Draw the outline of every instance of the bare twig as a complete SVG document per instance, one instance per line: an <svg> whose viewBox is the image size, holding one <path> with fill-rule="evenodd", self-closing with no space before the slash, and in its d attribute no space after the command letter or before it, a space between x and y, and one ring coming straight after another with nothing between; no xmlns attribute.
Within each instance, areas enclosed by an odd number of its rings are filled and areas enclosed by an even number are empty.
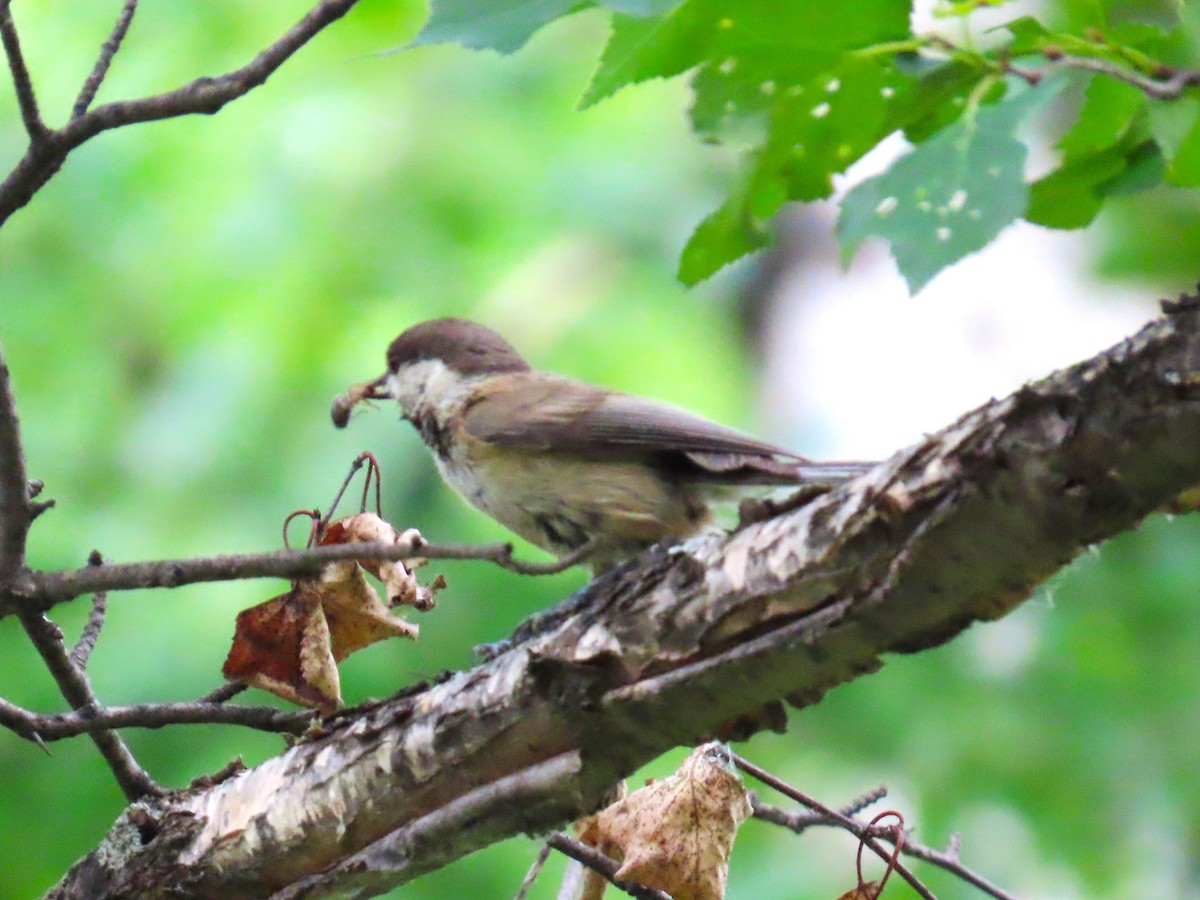
<svg viewBox="0 0 1200 900"><path fill-rule="evenodd" d="M862 844L886 862L890 861L892 855L873 837L865 825L825 805L737 754L730 754L738 768L785 795L822 814L862 840ZM894 870L908 882L919 895L926 900L937 900L924 884L907 868L897 863Z"/></svg>
<svg viewBox="0 0 1200 900"><path fill-rule="evenodd" d="M11 0L0 0L0 36L8 61L23 121L31 142L31 147L37 147L43 144L49 132L41 118L30 74L25 61L16 27L11 15Z"/></svg>
<svg viewBox="0 0 1200 900"><path fill-rule="evenodd" d="M128 125L194 114L212 114L262 84L288 59L324 28L345 15L358 0L321 0L295 25L246 65L214 78L199 78L175 90L134 100L106 103L70 120L61 130L47 130L43 124L39 138L31 132L31 144L23 157L0 185L0 225L25 204L58 170L70 152L101 132ZM5 37L15 81L25 83L32 100L27 73L19 79L9 39ZM26 103L21 104L29 128ZM10 0L0 0L5 11Z"/></svg>
<svg viewBox="0 0 1200 900"><path fill-rule="evenodd" d="M88 734L93 735L115 728L140 728L155 729L178 724L212 724L237 725L267 732L299 734L306 730L315 714L308 710L292 711L261 707L238 706L202 700L189 702L144 704L106 707L88 706L64 714L40 714L28 711L0 697L0 725L29 740L34 740L34 735L51 742Z"/></svg>
<svg viewBox="0 0 1200 900"><path fill-rule="evenodd" d="M810 809L788 810L762 802L752 791L751 796L754 817L785 828L798 834L812 826L838 825L836 821L831 820L822 813ZM854 816L869 806L884 798L887 794L886 788L881 786L865 794L839 809L840 814L848 818Z"/></svg>
<svg viewBox="0 0 1200 900"><path fill-rule="evenodd" d="M6 360L0 349L0 580L12 580L23 570L25 563L25 544L31 519L29 488L15 404Z"/></svg>
<svg viewBox="0 0 1200 900"><path fill-rule="evenodd" d="M99 55L92 69L84 83L72 109L71 119L76 120L84 115L98 92L107 74L112 61L118 51L127 33L137 8L138 0L124 0L123 7L111 32L101 47Z"/></svg>
<svg viewBox="0 0 1200 900"><path fill-rule="evenodd" d="M538 576L558 574L586 560L595 548L595 541L589 541L569 553L555 560L543 563L522 561L513 557L513 545L506 543L475 545L447 544L422 544L418 546L418 555L431 559L454 560L475 560L490 561L517 574Z"/></svg>
<svg viewBox="0 0 1200 900"><path fill-rule="evenodd" d="M104 623L107 607L107 592L97 592L94 596L91 611L79 638L70 653L70 662L81 671L85 670L91 654L94 649Z"/></svg>
<svg viewBox="0 0 1200 900"><path fill-rule="evenodd" d="M961 863L958 858L957 839L952 839L950 848L946 851L937 851L924 845L915 843L907 836L903 850L904 854L933 864L951 873L997 900L1016 900L1015 896L988 881Z"/></svg>
<svg viewBox="0 0 1200 900"><path fill-rule="evenodd" d="M203 703L219 704L224 703L229 700L248 689L248 685L242 682L229 682L203 695L198 702Z"/></svg>
<svg viewBox="0 0 1200 900"><path fill-rule="evenodd" d="M63 696L75 710L99 710L99 705L85 674L73 665L63 643L61 631L41 613L23 610L20 615L21 623L58 685ZM139 765L121 738L112 730L95 730L89 734L109 765L127 798L131 801L148 794L154 795L161 794L162 790ZM46 735L41 728L33 728L44 739Z"/></svg>
<svg viewBox="0 0 1200 900"><path fill-rule="evenodd" d="M538 853L530 867L516 895L513 900L526 900L529 891L542 871L552 848L547 842L541 846Z"/></svg>
<svg viewBox="0 0 1200 900"><path fill-rule="evenodd" d="M1016 900L1013 896L963 865L958 857L957 836L952 839L947 851L938 851L914 841L909 833L905 835L902 854L928 862L953 874L997 900ZM754 818L800 833L811 827L845 827L842 822L819 812L786 810L753 798ZM856 822L872 837L891 841L892 828L879 828ZM879 795L850 812L851 804L839 811L848 818L883 795ZM873 796L869 794L862 799Z"/></svg>
<svg viewBox="0 0 1200 900"><path fill-rule="evenodd" d="M1140 90L1152 99L1163 100L1175 100L1180 98L1186 89L1200 84L1200 70L1180 68L1167 70L1168 74L1162 79L1148 77L1131 69L1103 59L1063 55L1048 55L1048 59L1057 66L1099 73L1131 85Z"/></svg>
<svg viewBox="0 0 1200 900"><path fill-rule="evenodd" d="M640 900L671 900L670 896L664 892L635 883L616 879L615 874L620 868L620 864L594 848L562 832L557 832L547 837L547 845L574 859L600 874L611 883L628 894Z"/></svg>
<svg viewBox="0 0 1200 900"><path fill-rule="evenodd" d="M590 543L557 560L546 563L526 562L513 558L511 544L457 545L430 544L418 536L395 543L367 542L319 546L314 548L124 564L110 564L53 572L30 573L30 583L15 592L29 608L43 610L86 593L181 586L196 583L254 578L296 578L317 574L327 563L352 559L402 560L419 556L431 559L489 561L520 574L537 576L559 573L586 558L591 549ZM0 605L0 618L15 612Z"/></svg>

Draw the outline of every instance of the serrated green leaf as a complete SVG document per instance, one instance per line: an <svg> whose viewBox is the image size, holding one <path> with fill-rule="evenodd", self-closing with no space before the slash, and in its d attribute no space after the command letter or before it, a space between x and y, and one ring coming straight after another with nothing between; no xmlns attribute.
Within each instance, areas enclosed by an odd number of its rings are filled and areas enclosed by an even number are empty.
<svg viewBox="0 0 1200 900"><path fill-rule="evenodd" d="M996 30L1005 29L1011 34L1013 39L1006 48L1007 52L1012 56L1016 57L1041 52L1047 44L1053 43L1056 36L1037 19L1031 16L1024 16L999 26Z"/></svg>
<svg viewBox="0 0 1200 900"><path fill-rule="evenodd" d="M844 198L837 228L845 257L850 256L865 237L874 235L885 238L911 291L916 292L944 267L981 248L1027 209L1028 193L1023 174L1026 148L1016 137L1016 129L1029 114L1055 94L1056 86L1046 84L1037 89L1013 92L994 105L982 108L947 128L894 163L888 171L857 186Z"/></svg>
<svg viewBox="0 0 1200 900"><path fill-rule="evenodd" d="M1167 180L1173 184L1185 187L1200 187L1200 113L1193 111L1194 120L1191 126L1185 133L1172 154L1166 173Z"/></svg>
<svg viewBox="0 0 1200 900"><path fill-rule="evenodd" d="M1130 24L1153 28L1160 33L1172 30L1180 24L1183 5L1182 0L1110 0L1108 10L1110 21L1114 24Z"/></svg>
<svg viewBox="0 0 1200 900"><path fill-rule="evenodd" d="M655 78L671 77L692 68L707 58L712 36L713 14L709 0L691 0L664 18L642 18L620 15L613 16L612 31L597 69L579 104L582 110L610 96L623 87Z"/></svg>
<svg viewBox="0 0 1200 900"><path fill-rule="evenodd" d="M1123 148L1109 147L1099 153L1073 161L1044 177L1030 186L1029 203L1024 217L1031 222L1055 229L1069 229L1082 228L1091 222L1101 209L1104 201L1103 186L1126 169L1129 161Z"/></svg>
<svg viewBox="0 0 1200 900"><path fill-rule="evenodd" d="M726 203L700 226L689 241L681 262L680 277L688 284L704 279L726 264L765 245L769 240L769 220L786 201L822 198L832 193L832 175L843 171L895 128L889 122L898 87L905 80L891 64L877 58L848 56L841 67L788 89L784 96L775 98L767 122L767 139L750 157L745 177Z"/></svg>
<svg viewBox="0 0 1200 900"><path fill-rule="evenodd" d="M452 42L473 49L493 49L505 54L515 52L541 27L566 14L594 5L580 0L489 0L485 4L474 0L432 0L429 19L410 44L418 46Z"/></svg>
<svg viewBox="0 0 1200 900"><path fill-rule="evenodd" d="M1148 190L1160 184L1166 175L1167 164L1157 143L1152 140L1145 140L1132 149L1128 155L1128 164L1123 171L1103 185L1103 193L1107 196L1112 196L1136 193Z"/></svg>
<svg viewBox="0 0 1200 900"><path fill-rule="evenodd" d="M839 66L847 53L881 43L909 38L910 0L857 0L850 16L842 6L814 0L796 0L782 5L775 0L746 0L738 4L725 4L717 16L709 58L699 69L692 83L696 98L692 108L693 128L705 139L743 138L746 124L759 118L792 89L823 73Z"/></svg>
<svg viewBox="0 0 1200 900"><path fill-rule="evenodd" d="M599 0L600 4L616 13L641 18L656 17L668 14L681 4L684 0Z"/></svg>
<svg viewBox="0 0 1200 900"><path fill-rule="evenodd" d="M1146 107L1146 98L1144 93L1131 85L1106 77L1096 76L1091 79L1086 90L1085 99L1076 122L1058 143L1068 161L1091 156L1117 143L1130 128L1135 119L1144 114Z"/></svg>
<svg viewBox="0 0 1200 900"><path fill-rule="evenodd" d="M730 197L725 204L700 223L691 236L681 256L678 277L685 285L693 285L709 277L730 262L771 243L772 237L764 222L764 217L752 215L741 195ZM767 196L765 191L759 202L763 212L767 211L762 202Z"/></svg>
<svg viewBox="0 0 1200 900"><path fill-rule="evenodd" d="M921 70L912 85L898 96L894 112L894 127L903 129L908 140L915 144L923 142L961 116L971 92L981 79L989 74L987 70L962 61L952 61L940 64L936 68Z"/></svg>

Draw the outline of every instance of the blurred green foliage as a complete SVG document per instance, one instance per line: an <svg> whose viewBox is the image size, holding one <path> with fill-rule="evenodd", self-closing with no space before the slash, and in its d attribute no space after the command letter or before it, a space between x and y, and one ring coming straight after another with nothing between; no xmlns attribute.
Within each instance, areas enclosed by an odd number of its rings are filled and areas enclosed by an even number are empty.
<svg viewBox="0 0 1200 900"><path fill-rule="evenodd" d="M219 114L113 132L84 147L0 236L0 337L13 373L31 473L60 504L34 526L29 562L44 569L82 565L93 546L117 561L273 549L288 511L327 503L357 451L372 448L384 463L385 513L437 540L497 540L500 529L447 495L418 441L389 408L358 415L343 433L329 426L327 401L349 384L380 372L384 346L401 327L437 314L474 315L503 330L539 365L617 387L654 394L748 429L753 368L727 280L687 293L673 281L674 261L695 223L721 200L729 160L690 137L682 83L653 81L580 113L573 112L605 39L604 17L594 12L552 25L510 59L444 47L378 55L416 32L425 10L410 3L363 4L290 62L267 85ZM936 651L898 659L793 717L789 734L756 736L741 751L812 793L838 804L883 781L921 840L938 845L961 830L966 862L1022 897L1197 896L1200 633L1195 617L1198 522L1157 519L1080 560L1013 615ZM249 582L115 596L90 670L98 695L109 704L193 698L216 686L237 610L284 590L283 583ZM85 739L54 743L51 757L11 735L0 734L0 898L36 896L96 843L124 803L98 755ZM343 664L343 693L354 703L472 661L470 650L574 589L582 574L523 580L481 564L444 565L450 585L418 642L380 643ZM241 63L289 24L305 4L145 3L100 99L144 94ZM734 852L730 897L833 897L852 884L853 842L842 834L789 835L748 822ZM48 118L68 108L118 5L38 0L15 8ZM281 739L233 728L183 727L126 735L155 778L178 787L240 755L251 765L283 749ZM1132 200L1107 219L1112 270L1193 277L1200 220L1192 206L1144 224ZM396 891L402 897L511 896L536 848L523 838L499 845ZM62 708L54 686L14 621L0 622L0 695L40 711ZM0 95L0 154L14 159L24 140L11 94ZM71 640L88 612L83 599L55 611ZM551 898L562 861L554 860L532 896ZM965 887L923 868L934 890L961 897ZM666 774L685 754L678 750L642 774Z"/></svg>

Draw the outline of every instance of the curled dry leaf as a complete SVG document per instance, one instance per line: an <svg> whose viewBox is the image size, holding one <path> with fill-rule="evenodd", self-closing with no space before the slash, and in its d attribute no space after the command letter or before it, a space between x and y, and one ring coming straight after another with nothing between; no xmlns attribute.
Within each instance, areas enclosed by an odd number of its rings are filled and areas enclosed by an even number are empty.
<svg viewBox="0 0 1200 900"><path fill-rule="evenodd" d="M440 578L428 587L421 585L413 574L412 567L401 561L384 561L365 559L356 562L384 584L389 606L410 605L423 612L434 608L436 591L445 583ZM374 513L364 512L331 523L324 531L320 539L322 545L360 542L407 543L419 547L421 538L414 528L398 534L393 526ZM341 563L350 567L355 563Z"/></svg>
<svg viewBox="0 0 1200 900"><path fill-rule="evenodd" d="M623 863L615 877L664 891L677 900L720 900L724 897L730 854L738 827L751 813L751 802L726 748L717 742L698 746L673 775L639 790L575 825L579 838Z"/></svg>
<svg viewBox="0 0 1200 900"><path fill-rule="evenodd" d="M872 881L870 882L865 882L840 896L837 900L877 900L880 894L882 884L878 881Z"/></svg>
<svg viewBox="0 0 1200 900"><path fill-rule="evenodd" d="M318 590L313 584L301 583L288 592L238 613L232 647L222 669L224 677L261 688L291 702L329 712L341 705L340 680L332 651L330 633Z"/></svg>
<svg viewBox="0 0 1200 900"><path fill-rule="evenodd" d="M364 566L384 582L391 605L408 604L425 611L434 607L434 592L445 583L440 577L430 587L420 585L404 562L352 561L329 563L316 578L300 579L290 591L238 614L232 647L222 670L225 677L267 690L291 702L329 712L342 705L337 664L357 650L390 637L418 638L419 627L394 615L365 578ZM324 532L320 543L329 544L375 541L419 543L419 536L410 531L398 536L392 527L374 514L365 513L332 523Z"/></svg>

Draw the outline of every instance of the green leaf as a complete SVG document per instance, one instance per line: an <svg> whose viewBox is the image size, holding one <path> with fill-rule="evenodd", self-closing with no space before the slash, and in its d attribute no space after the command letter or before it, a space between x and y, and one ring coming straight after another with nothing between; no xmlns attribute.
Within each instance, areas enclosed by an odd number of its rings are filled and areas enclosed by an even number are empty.
<svg viewBox="0 0 1200 900"><path fill-rule="evenodd" d="M752 0L738 4L725 4L716 20L709 58L701 67L692 82L696 97L692 110L693 129L705 139L743 138L747 122L753 123L783 98L815 77L839 67L850 52L909 37L910 0L856 0L851 16L840 5L810 0L782 4L768 0Z"/></svg>
<svg viewBox="0 0 1200 900"><path fill-rule="evenodd" d="M610 96L623 87L655 78L671 77L692 68L707 58L713 24L713 15L707 0L692 0L664 18L639 18L623 15L613 16L612 31L596 71L579 104L582 110Z"/></svg>
<svg viewBox="0 0 1200 900"><path fill-rule="evenodd" d="M765 143L750 155L748 168L739 187L733 191L725 204L705 221L691 237L681 260L680 279L690 284L706 278L730 262L769 243L769 220L787 200L809 200L827 196L832 192L832 175L843 171L892 130L891 108L903 79L891 64L877 58L848 56L841 67L788 89L783 97L773 98Z"/></svg>
<svg viewBox="0 0 1200 900"><path fill-rule="evenodd" d="M747 202L745 193L733 195L723 205L700 224L690 238L681 256L678 278L685 284L693 285L709 277L728 263L746 254L768 246L773 240L764 220L775 210L770 209L773 201L766 186L760 186L760 193L754 196L767 216L755 215L751 210L754 202ZM782 190L777 190L776 211L783 200Z"/></svg>
<svg viewBox="0 0 1200 900"><path fill-rule="evenodd" d="M505 54L515 52L542 26L567 14L594 5L580 0L488 0L482 3L477 0L432 0L429 19L409 45L416 46L452 42L474 49L493 49Z"/></svg>
<svg viewBox="0 0 1200 900"><path fill-rule="evenodd" d="M1160 184L1166 175L1167 165L1160 148L1154 140L1145 140L1134 148L1129 154L1127 166L1122 172L1103 185L1104 195L1110 196L1137 193L1148 190Z"/></svg>
<svg viewBox="0 0 1200 900"><path fill-rule="evenodd" d="M1095 76L1088 84L1083 105L1076 122L1058 143L1068 161L1091 156L1117 143L1126 133L1134 121L1144 115L1146 108L1146 98L1143 92L1129 84L1105 77Z"/></svg>
<svg viewBox="0 0 1200 900"><path fill-rule="evenodd" d="M970 92L980 80L989 74L986 69L961 61L949 61L930 69L922 69L916 73L916 80L898 98L894 108L895 126L903 129L908 140L915 144L921 143L960 117L965 109Z"/></svg>
<svg viewBox="0 0 1200 900"><path fill-rule="evenodd" d="M864 238L873 235L886 239L911 291L915 293L943 268L984 246L1027 208L1028 192L1023 176L1026 148L1016 137L1016 129L1029 114L1055 94L1056 87L1045 85L1037 89L1013 92L997 103L960 120L894 163L888 171L857 186L844 199L838 225L844 258L851 255Z"/></svg>
<svg viewBox="0 0 1200 900"><path fill-rule="evenodd" d="M600 4L616 13L641 18L646 18L666 15L680 5L683 0L600 0Z"/></svg>
<svg viewBox="0 0 1200 900"><path fill-rule="evenodd" d="M999 7L1013 0L938 0L933 9L933 15L938 18L963 17L981 8Z"/></svg>
<svg viewBox="0 0 1200 900"><path fill-rule="evenodd" d="M1084 227L1092 221L1103 205L1105 193L1102 187L1126 169L1129 161L1124 150L1116 147L1110 147L1100 152L1069 163L1039 180L1030 186L1029 204L1024 216L1027 220L1050 228L1071 229Z"/></svg>
<svg viewBox="0 0 1200 900"><path fill-rule="evenodd" d="M1185 187L1200 187L1200 113L1194 113L1196 117L1178 145L1171 159L1166 172L1166 179L1173 184Z"/></svg>

